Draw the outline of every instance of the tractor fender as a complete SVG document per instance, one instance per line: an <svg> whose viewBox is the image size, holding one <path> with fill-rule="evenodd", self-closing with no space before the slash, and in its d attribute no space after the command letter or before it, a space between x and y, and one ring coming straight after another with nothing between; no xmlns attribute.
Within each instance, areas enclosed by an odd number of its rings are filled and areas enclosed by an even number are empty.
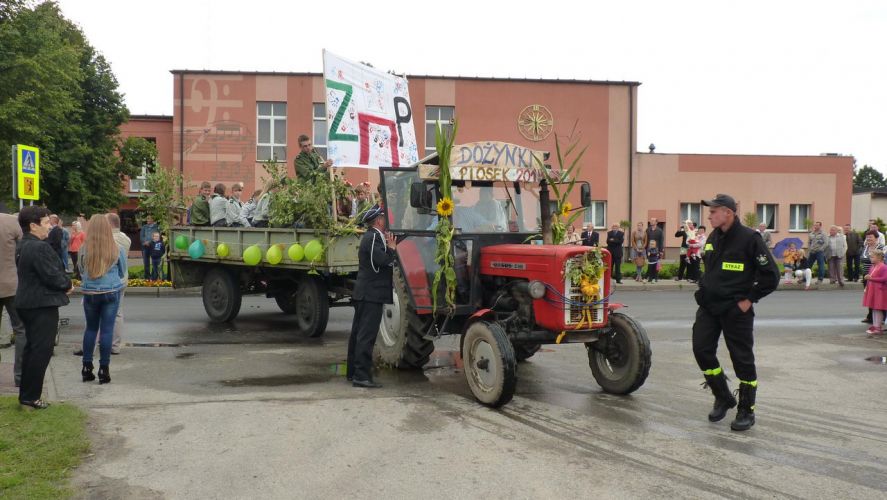
<svg viewBox="0 0 887 500"><path fill-rule="evenodd" d="M478 321L489 319L495 319L495 314L493 310L488 308L484 308L477 311L468 318L465 322L463 330L463 334L474 323Z"/></svg>
<svg viewBox="0 0 887 500"><path fill-rule="evenodd" d="M607 307L608 307L609 312L611 313L615 311L624 307L628 307L627 305L620 303L609 303Z"/></svg>

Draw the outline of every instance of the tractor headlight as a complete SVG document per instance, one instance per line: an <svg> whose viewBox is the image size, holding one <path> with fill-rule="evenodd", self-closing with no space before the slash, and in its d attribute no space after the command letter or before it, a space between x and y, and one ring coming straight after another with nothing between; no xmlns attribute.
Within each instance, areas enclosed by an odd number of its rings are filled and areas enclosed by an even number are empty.
<svg viewBox="0 0 887 500"><path fill-rule="evenodd" d="M533 299L540 299L545 296L546 288L543 282L536 280L529 282L528 288L529 294Z"/></svg>

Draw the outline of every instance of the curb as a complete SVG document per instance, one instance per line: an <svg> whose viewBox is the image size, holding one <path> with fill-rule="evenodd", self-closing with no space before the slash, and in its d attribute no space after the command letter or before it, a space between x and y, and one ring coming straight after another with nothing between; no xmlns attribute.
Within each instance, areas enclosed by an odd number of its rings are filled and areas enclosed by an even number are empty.
<svg viewBox="0 0 887 500"><path fill-rule="evenodd" d="M663 280L657 283L649 283L645 282L641 283L624 279L622 284L611 283L612 290L617 291L662 291L667 290L671 291L675 290L694 291L698 289L698 285L694 283L689 283L685 281ZM836 284L816 284L814 279L809 291L830 291L853 290L863 291L863 287L861 282L847 282L843 288ZM804 284L784 284L781 280L776 291L792 290L797 291L804 291Z"/></svg>
<svg viewBox="0 0 887 500"><path fill-rule="evenodd" d="M169 287L128 287L124 290L127 296L160 297L200 296L202 292L202 287L193 287L177 289ZM76 289L71 293L70 297L78 297L83 295L80 289Z"/></svg>

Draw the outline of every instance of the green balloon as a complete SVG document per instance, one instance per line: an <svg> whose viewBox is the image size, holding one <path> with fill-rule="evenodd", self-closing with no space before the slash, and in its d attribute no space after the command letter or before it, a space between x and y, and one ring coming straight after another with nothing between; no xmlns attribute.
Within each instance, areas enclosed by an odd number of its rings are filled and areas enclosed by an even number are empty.
<svg viewBox="0 0 887 500"><path fill-rule="evenodd" d="M220 243L219 245L218 243L216 250L216 254L220 257L225 257L229 256L230 252L228 245L224 243Z"/></svg>
<svg viewBox="0 0 887 500"><path fill-rule="evenodd" d="M175 247L180 250L184 250L188 248L188 237L184 235L178 235L175 240Z"/></svg>
<svg viewBox="0 0 887 500"><path fill-rule="evenodd" d="M204 255L205 251L205 246L201 240L195 240L188 249L189 256L193 259L199 259Z"/></svg>
<svg viewBox="0 0 887 500"><path fill-rule="evenodd" d="M323 247L320 241L316 239L313 239L306 244L304 248L304 255L306 259L310 262L314 262L319 261L323 254Z"/></svg>
<svg viewBox="0 0 887 500"><path fill-rule="evenodd" d="M243 261L248 265L253 266L259 264L262 258L262 253L260 249L257 245L252 245L246 249L243 253Z"/></svg>
<svg viewBox="0 0 887 500"><path fill-rule="evenodd" d="M294 262L298 262L302 260L305 256L305 252L303 248L300 244L297 243L290 246L287 252L289 259Z"/></svg>
<svg viewBox="0 0 887 500"><path fill-rule="evenodd" d="M266 259L270 264L274 265L278 264L282 261L283 257L283 253L281 247L277 245L273 245L267 250L266 255Z"/></svg>

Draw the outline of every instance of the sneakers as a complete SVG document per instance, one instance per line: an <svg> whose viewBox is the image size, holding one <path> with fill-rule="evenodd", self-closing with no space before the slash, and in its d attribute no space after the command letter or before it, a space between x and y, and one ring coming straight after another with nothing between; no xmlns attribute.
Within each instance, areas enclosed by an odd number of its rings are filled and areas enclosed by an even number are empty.
<svg viewBox="0 0 887 500"><path fill-rule="evenodd" d="M883 336L883 332L882 329L874 326L872 326L866 330L866 334L867 333L869 338L879 337Z"/></svg>

